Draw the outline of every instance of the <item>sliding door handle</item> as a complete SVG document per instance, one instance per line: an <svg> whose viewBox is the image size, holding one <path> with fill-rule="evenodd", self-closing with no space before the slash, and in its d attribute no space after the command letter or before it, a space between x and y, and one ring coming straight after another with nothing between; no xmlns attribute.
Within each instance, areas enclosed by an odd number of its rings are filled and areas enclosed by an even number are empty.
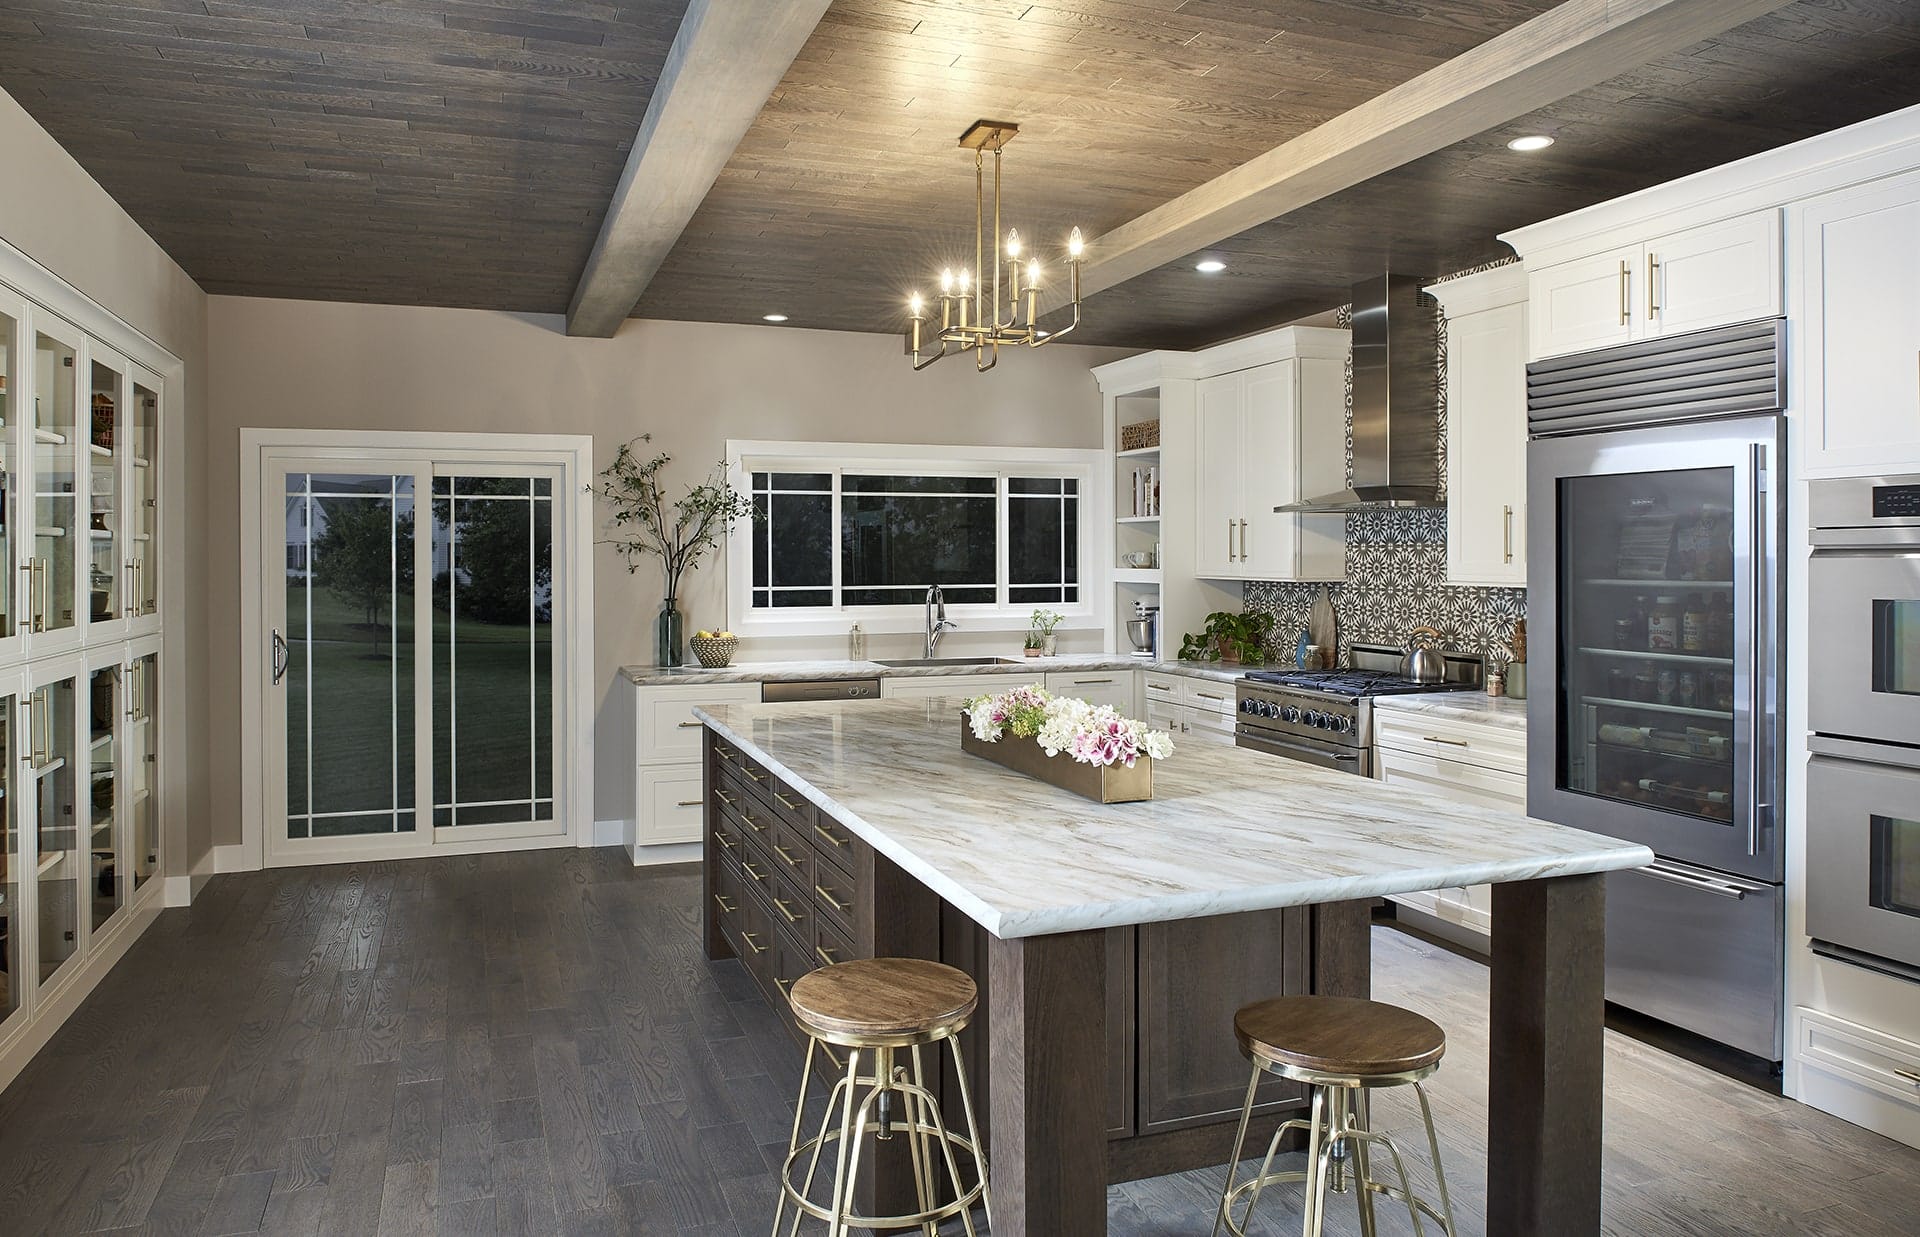
<svg viewBox="0 0 1920 1237"><path fill-rule="evenodd" d="M272 655L272 685L277 686L282 682L289 668L290 660L290 647L278 630L274 629L271 633Z"/></svg>

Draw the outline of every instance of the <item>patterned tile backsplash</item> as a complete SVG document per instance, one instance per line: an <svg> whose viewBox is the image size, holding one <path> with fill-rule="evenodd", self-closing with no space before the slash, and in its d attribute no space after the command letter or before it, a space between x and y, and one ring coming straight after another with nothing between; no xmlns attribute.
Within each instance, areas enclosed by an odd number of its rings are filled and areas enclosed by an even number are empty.
<svg viewBox="0 0 1920 1237"><path fill-rule="evenodd" d="M1400 509L1350 513L1347 517L1347 580L1327 586L1336 615L1340 666L1349 666L1352 641L1403 644L1410 629L1428 625L1442 632L1445 647L1467 652L1489 653L1507 648L1515 623L1526 615L1527 590L1453 585L1446 582L1447 511L1431 509ZM1307 618L1318 583L1249 583L1244 589L1245 607L1276 613L1273 654L1291 663L1293 649ZM1443 318L1436 337L1435 375L1439 408L1439 451L1443 487L1446 467L1446 332ZM1348 472L1351 481L1352 374L1350 360L1347 378ZM1338 324L1351 327L1351 306L1338 310ZM1510 259L1456 273L1462 276L1505 264Z"/></svg>

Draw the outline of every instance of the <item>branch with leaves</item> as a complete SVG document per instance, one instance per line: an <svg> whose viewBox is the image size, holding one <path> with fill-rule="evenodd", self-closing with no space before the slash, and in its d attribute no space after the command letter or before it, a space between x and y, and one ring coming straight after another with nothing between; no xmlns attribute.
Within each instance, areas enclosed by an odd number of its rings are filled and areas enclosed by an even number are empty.
<svg viewBox="0 0 1920 1237"><path fill-rule="evenodd" d="M708 477L669 504L661 486L660 473L673 460L669 454L658 452L644 457L637 444L651 444L651 433L642 435L620 446L613 461L601 472L596 492L611 505L614 534L606 540L626 557L629 573L638 572L640 560L650 555L661 559L666 579L666 604L676 604L683 575L697 567L739 521L756 516L750 499L731 487L726 480L724 461L716 465Z"/></svg>

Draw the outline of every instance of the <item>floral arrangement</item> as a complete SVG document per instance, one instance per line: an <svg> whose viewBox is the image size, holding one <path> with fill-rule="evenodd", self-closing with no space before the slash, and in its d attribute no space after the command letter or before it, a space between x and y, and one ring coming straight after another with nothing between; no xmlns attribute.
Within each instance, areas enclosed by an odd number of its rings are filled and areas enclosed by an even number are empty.
<svg viewBox="0 0 1920 1237"><path fill-rule="evenodd" d="M1119 764L1132 767L1141 755L1160 760L1172 754L1173 745L1168 732L1148 730L1143 723L1123 716L1110 706L1094 706L1081 699L1054 696L1036 684L967 700L964 704L972 734L983 742L996 742L1007 732L1017 738L1034 739L1050 758L1065 753L1075 761L1101 767Z"/></svg>

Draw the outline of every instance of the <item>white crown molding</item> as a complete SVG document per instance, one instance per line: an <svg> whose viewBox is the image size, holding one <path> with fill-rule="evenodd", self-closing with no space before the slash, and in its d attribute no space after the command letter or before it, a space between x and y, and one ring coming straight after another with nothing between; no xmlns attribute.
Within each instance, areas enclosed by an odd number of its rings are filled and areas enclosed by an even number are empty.
<svg viewBox="0 0 1920 1237"><path fill-rule="evenodd" d="M1449 319L1526 302L1528 298L1527 266L1523 263L1510 263L1494 268L1455 278L1422 289L1438 301Z"/></svg>

